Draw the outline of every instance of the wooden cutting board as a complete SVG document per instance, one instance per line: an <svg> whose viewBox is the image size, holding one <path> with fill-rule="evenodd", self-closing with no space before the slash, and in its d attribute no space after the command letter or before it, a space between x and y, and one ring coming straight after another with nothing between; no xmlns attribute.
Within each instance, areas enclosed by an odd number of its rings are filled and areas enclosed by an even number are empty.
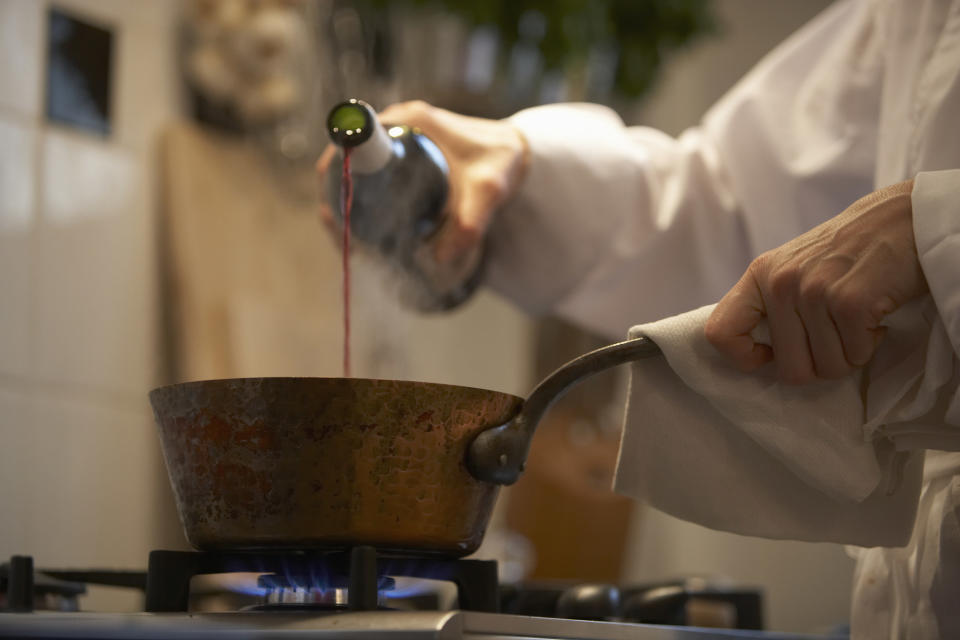
<svg viewBox="0 0 960 640"><path fill-rule="evenodd" d="M241 139L222 135L188 124L177 124L166 132L162 145L163 217L164 259L175 378L186 379L274 375L340 376L341 322L340 289L341 275L339 253L317 219L312 170L279 170L262 151Z"/></svg>

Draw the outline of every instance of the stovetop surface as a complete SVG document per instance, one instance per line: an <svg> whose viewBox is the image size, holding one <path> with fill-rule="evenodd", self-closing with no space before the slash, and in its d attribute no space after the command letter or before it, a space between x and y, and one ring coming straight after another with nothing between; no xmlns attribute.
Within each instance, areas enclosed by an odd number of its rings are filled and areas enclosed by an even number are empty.
<svg viewBox="0 0 960 640"><path fill-rule="evenodd" d="M0 638L44 639L179 640L212 640L222 638L234 640L280 640L318 638L324 640L505 640L510 638L571 640L731 640L736 638L779 640L824 640L828 637L769 632L658 626L632 623L578 621L463 611L382 611L334 613L330 614L241 611L226 613L134 613L130 614L37 612L31 613L0 613Z"/></svg>

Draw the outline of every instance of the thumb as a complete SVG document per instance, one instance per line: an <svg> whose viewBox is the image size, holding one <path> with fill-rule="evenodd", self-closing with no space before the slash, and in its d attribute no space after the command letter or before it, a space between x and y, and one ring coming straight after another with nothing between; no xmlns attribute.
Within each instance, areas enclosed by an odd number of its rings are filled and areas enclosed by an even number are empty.
<svg viewBox="0 0 960 640"><path fill-rule="evenodd" d="M705 327L705 337L718 351L742 371L753 371L773 359L773 352L770 346L755 341L751 332L765 321L765 307L761 293L752 272L748 270L737 283L720 301L709 317Z"/></svg>
<svg viewBox="0 0 960 640"><path fill-rule="evenodd" d="M497 189L487 187L486 180L465 180L462 196L456 199L450 213L450 218L435 245L435 258L442 264L449 264L470 251L481 243L489 225L494 209L500 204Z"/></svg>

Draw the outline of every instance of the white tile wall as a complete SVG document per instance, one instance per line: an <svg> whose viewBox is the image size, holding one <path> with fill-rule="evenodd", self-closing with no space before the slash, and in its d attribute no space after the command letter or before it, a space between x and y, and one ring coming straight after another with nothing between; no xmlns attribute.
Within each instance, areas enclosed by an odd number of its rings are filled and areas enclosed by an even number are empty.
<svg viewBox="0 0 960 640"><path fill-rule="evenodd" d="M39 379L84 388L126 392L136 397L142 396L150 386L154 363L153 327L154 293L142 230L134 211L124 216L107 216L43 230L37 239L34 310L36 343L35 372Z"/></svg>
<svg viewBox="0 0 960 640"><path fill-rule="evenodd" d="M158 133L169 119L172 106L178 103L178 84L173 74L164 73L175 65L174 53L168 43L171 33L166 30L156 28L160 18L155 22L139 20L126 23L119 35L117 65L115 69L114 126L115 138L120 144L140 150L148 150L155 144ZM154 3L148 3L161 7L164 3ZM145 13L157 13L155 6L154 11Z"/></svg>
<svg viewBox="0 0 960 640"><path fill-rule="evenodd" d="M6 390L0 387L0 485L0 503L4 513L0 520L0 540L3 546L0 553L8 556L19 552L16 547L29 539L32 510L31 497L34 486L42 481L34 472L31 454L36 448L33 427L34 423L29 398L20 390Z"/></svg>
<svg viewBox="0 0 960 640"><path fill-rule="evenodd" d="M130 151L93 137L71 131L49 128L42 137L44 163L42 179L43 218L57 225L69 225L89 218L128 217L143 213L134 210L138 191L142 186L142 170L137 165L135 155Z"/></svg>
<svg viewBox="0 0 960 640"><path fill-rule="evenodd" d="M35 554L40 565L144 567L148 550L170 542L155 532L172 528L161 520L171 516L161 484L166 482L145 391L153 384L158 363L154 220L157 195L155 142L163 124L177 115L173 25L178 4L173 0L134 2L123 0L0 0L0 444L0 552ZM105 139L46 123L43 117L44 49L47 10L52 4L116 29L112 134ZM136 595L99 589L83 606L114 609L140 606Z"/></svg>
<svg viewBox="0 0 960 640"><path fill-rule="evenodd" d="M17 119L0 115L0 234L25 231L29 227L33 213L35 181L35 139L34 128Z"/></svg>
<svg viewBox="0 0 960 640"><path fill-rule="evenodd" d="M27 116L38 115L41 95L41 45L43 29L42 20L45 10L44 3L33 0L1 0L0 5L0 106L15 110Z"/></svg>
<svg viewBox="0 0 960 640"><path fill-rule="evenodd" d="M29 235L23 234L0 233L0 375L15 376L24 376L31 367L32 330L30 321L32 310L31 285L33 268L31 254L31 241ZM0 421L5 417L0 412Z"/></svg>
<svg viewBox="0 0 960 640"><path fill-rule="evenodd" d="M132 151L78 133L48 129L43 138L44 165L42 197L43 201L42 224L36 235L34 307L36 346L33 371L40 379L87 388L100 388L142 395L149 387L155 369L152 332L155 325L154 285L148 202L144 177L145 169Z"/></svg>
<svg viewBox="0 0 960 640"><path fill-rule="evenodd" d="M125 409L102 402L69 397L59 398L43 397L33 408L35 420L32 449L22 449L20 453L31 460L32 502L27 534L17 552L34 554L47 565L74 565L79 561L91 566L143 567L152 542L154 490L146 480L157 466L155 430L146 410Z"/></svg>
<svg viewBox="0 0 960 640"><path fill-rule="evenodd" d="M30 321L31 293L31 228L34 205L35 174L34 131L17 119L0 115L0 330L0 373L10 375L22 374L29 366L31 340Z"/></svg>

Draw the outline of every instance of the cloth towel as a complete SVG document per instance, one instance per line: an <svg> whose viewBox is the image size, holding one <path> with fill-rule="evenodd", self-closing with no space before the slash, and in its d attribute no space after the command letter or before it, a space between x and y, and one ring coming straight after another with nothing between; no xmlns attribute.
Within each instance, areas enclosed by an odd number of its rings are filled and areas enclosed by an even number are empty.
<svg viewBox="0 0 960 640"><path fill-rule="evenodd" d="M632 364L631 385L614 489L680 518L717 529L771 538L837 542L862 546L903 546L910 538L921 486L925 448L960 451L960 413L955 401L958 377L957 360L932 300L925 297L888 316L888 331L870 366L843 379L802 386L782 385L776 381L772 364L747 375L729 365L704 338L703 328L713 305L631 329L630 337L647 336L659 345L665 355Z"/></svg>

